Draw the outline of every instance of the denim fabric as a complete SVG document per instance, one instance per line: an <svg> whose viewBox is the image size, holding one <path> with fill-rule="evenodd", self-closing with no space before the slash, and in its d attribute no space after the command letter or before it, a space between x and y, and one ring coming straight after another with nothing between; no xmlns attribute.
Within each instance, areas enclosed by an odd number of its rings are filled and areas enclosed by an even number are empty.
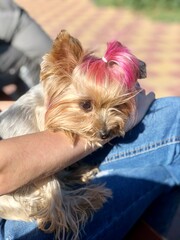
<svg viewBox="0 0 180 240"><path fill-rule="evenodd" d="M116 138L105 146L82 160L91 163L97 162L100 163L100 171L93 181L99 183L106 183L106 186L112 189L113 196L94 216L87 224L84 230L81 234L81 239L94 240L107 240L111 239L116 240L121 240L133 225L153 201L163 194L169 191L174 187L180 185L180 98L176 97L157 99L151 106L148 112L142 121L134 128L126 134L125 138ZM29 223L14 221L9 221L1 220L1 228L0 239L13 240L30 240L34 239L43 240L49 240L53 239L53 234L44 234L36 228L36 223Z"/></svg>

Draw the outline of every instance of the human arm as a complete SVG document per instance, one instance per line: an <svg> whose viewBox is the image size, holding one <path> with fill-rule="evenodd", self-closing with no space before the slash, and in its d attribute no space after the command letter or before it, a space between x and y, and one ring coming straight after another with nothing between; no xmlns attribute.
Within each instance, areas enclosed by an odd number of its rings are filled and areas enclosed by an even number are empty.
<svg viewBox="0 0 180 240"><path fill-rule="evenodd" d="M16 3L11 0L1 0L0 3L0 30L1 28L0 35L0 39L6 41L6 42L10 42L12 39L18 25L21 14L21 10L17 5Z"/></svg>
<svg viewBox="0 0 180 240"><path fill-rule="evenodd" d="M1 0L0 3L0 64L0 88L3 88L3 91L8 95L7 89L3 87L12 83L18 87L18 91L16 91L16 95L20 96L29 88L39 83L40 64L42 60L42 56L51 49L52 42L51 38L33 18L13 0ZM34 42L34 35L37 38Z"/></svg>
<svg viewBox="0 0 180 240"><path fill-rule="evenodd" d="M85 141L81 138L73 148L67 136L60 132L54 133L47 131L41 132L22 136L0 141L0 195L5 194L14 190L23 185L40 177L47 176L56 172L74 163L94 151L95 150L89 147L85 151ZM143 117L154 99L154 95L153 93L146 95L144 91L140 93L137 102L137 106L138 112L136 122L130 125L127 131L138 123ZM1 103L0 108L1 110Z"/></svg>
<svg viewBox="0 0 180 240"><path fill-rule="evenodd" d="M31 134L0 141L0 195L5 194L12 191L25 184L37 178L52 174L70 165L89 154L94 150L90 148L85 149L85 141L82 139L79 140L76 145L72 147L71 143L65 134L61 132L54 133L49 131L42 132Z"/></svg>
<svg viewBox="0 0 180 240"><path fill-rule="evenodd" d="M71 143L65 134L61 133L62 132L54 133L49 131L45 131L36 133L12 138L0 141L0 195L5 194L12 191L29 182L37 178L47 176L56 172L72 164L85 156L94 150L87 147L85 151L85 141L82 139L79 140L76 145L72 147ZM10 106L14 101L0 101L0 109L2 111Z"/></svg>
<svg viewBox="0 0 180 240"><path fill-rule="evenodd" d="M27 12L18 5L15 1L11 0L1 0L0 3L0 39L6 42L11 44L25 55L30 58L34 59L35 58L40 58L50 49L52 44L52 40L50 37L33 18L31 18ZM34 43L34 36L36 36L36 40Z"/></svg>

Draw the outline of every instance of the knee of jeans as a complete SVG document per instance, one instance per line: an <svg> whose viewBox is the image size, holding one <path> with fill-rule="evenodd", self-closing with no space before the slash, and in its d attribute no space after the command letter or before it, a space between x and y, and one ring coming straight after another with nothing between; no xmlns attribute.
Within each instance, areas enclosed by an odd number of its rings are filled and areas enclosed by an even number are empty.
<svg viewBox="0 0 180 240"><path fill-rule="evenodd" d="M174 96L170 97L166 97L157 99L157 101L159 101L163 102L162 106L166 107L167 105L167 107L171 106L171 108L169 109L174 110L178 111L176 110L179 109L180 105L180 97L174 97L176 96L172 97Z"/></svg>
<svg viewBox="0 0 180 240"><path fill-rule="evenodd" d="M153 105L151 110L153 111L154 110L156 111L160 110L164 110L164 117L167 116L167 119L164 119L166 122L168 119L173 121L174 122L175 122L177 118L177 122L180 118L180 110L179 112L180 106L180 97L167 97L163 98L160 98L155 101ZM162 117L163 119L163 114Z"/></svg>

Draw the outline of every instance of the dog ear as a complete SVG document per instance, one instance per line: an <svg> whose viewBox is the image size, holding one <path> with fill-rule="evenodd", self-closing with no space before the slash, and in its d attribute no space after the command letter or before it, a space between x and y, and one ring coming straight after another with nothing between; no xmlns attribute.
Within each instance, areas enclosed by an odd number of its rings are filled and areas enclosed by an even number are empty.
<svg viewBox="0 0 180 240"><path fill-rule="evenodd" d="M41 66L41 81L47 80L53 74L57 76L57 74L60 78L62 74L71 74L73 70L82 58L83 56L83 50L81 44L78 39L75 38L70 35L66 30L62 30L58 35L54 41L52 47L51 51L43 57L43 60Z"/></svg>
<svg viewBox="0 0 180 240"><path fill-rule="evenodd" d="M84 56L84 52L80 42L75 38L70 35L66 30L62 30L58 35L54 41L50 52L45 55L41 64L41 70L40 77L43 87L45 102L46 106L50 105L55 99L58 95L60 96L64 89L68 87L71 83L71 75L75 67L80 63Z"/></svg>
<svg viewBox="0 0 180 240"><path fill-rule="evenodd" d="M146 64L146 63L141 60L137 59L139 60L139 74L138 79L142 79L147 77Z"/></svg>
<svg viewBox="0 0 180 240"><path fill-rule="evenodd" d="M53 125L52 122L58 121L59 114L60 114L58 106L61 100L62 96L66 90L71 85L72 79L72 73L74 69L82 60L84 56L84 52L80 42L75 38L70 35L66 30L62 30L58 35L54 41L52 47L51 51L43 57L43 61L41 65L41 79L43 88L45 105L46 107L45 128L51 129L56 132L56 124ZM75 139L75 136L71 136L72 139Z"/></svg>
<svg viewBox="0 0 180 240"><path fill-rule="evenodd" d="M55 64L55 62L60 62L61 64L61 66L66 72L71 73L81 58L82 56L83 50L81 44L78 39L75 38L70 35L66 30L62 30L58 35L55 40L51 51L52 60Z"/></svg>

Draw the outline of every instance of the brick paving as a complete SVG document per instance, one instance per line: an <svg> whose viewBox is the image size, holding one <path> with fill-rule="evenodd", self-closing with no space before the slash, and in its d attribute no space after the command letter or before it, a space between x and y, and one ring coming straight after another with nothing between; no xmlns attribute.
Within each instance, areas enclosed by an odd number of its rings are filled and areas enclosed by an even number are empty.
<svg viewBox="0 0 180 240"><path fill-rule="evenodd" d="M85 48L91 48L97 50L97 52L101 57L106 47L106 42L113 40L118 40L128 47L134 54L147 63L148 78L140 81L141 85L148 91L155 91L157 97L172 96L180 96L180 27L180 23L166 23L158 21L154 21L143 15L122 8L104 7L97 7L92 0L82 0L78 1L72 0L34 0L17 0L16 2L29 12L29 13L43 28L53 39L61 29L65 29L80 40Z"/></svg>

